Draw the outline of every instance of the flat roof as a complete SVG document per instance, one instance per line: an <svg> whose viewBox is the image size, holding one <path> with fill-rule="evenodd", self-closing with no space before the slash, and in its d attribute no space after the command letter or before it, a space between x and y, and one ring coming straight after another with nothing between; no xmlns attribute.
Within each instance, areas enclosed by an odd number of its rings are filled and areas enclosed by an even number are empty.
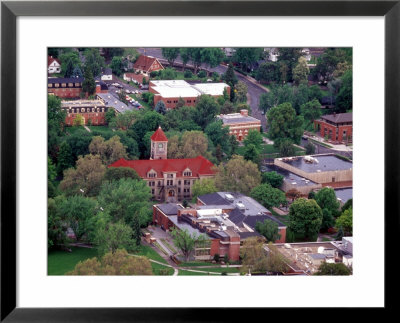
<svg viewBox="0 0 400 323"><path fill-rule="evenodd" d="M311 156L318 160L318 163L312 162L314 163L309 163L305 161L304 156L298 156L294 158L278 158L283 162L304 171L308 173L323 172L329 171L344 170L352 169L352 162L346 161L334 155L315 155Z"/></svg>
<svg viewBox="0 0 400 323"><path fill-rule="evenodd" d="M183 208L179 205L175 203L167 203L165 204L161 204L155 205L166 215L177 215L178 211L178 209L179 209Z"/></svg>
<svg viewBox="0 0 400 323"><path fill-rule="evenodd" d="M97 93L97 96L104 100L106 106L112 107L116 110L121 113L128 111L133 110L133 106L132 108L129 107L114 96L108 93Z"/></svg>
<svg viewBox="0 0 400 323"><path fill-rule="evenodd" d="M343 189L335 189L335 193L337 198L340 198L341 202L345 203L350 199L353 197L353 189L351 188L345 188Z"/></svg>
<svg viewBox="0 0 400 323"><path fill-rule="evenodd" d="M228 114L216 116L219 118L223 121L224 124L245 123L243 122L256 122L261 124L261 122L260 120L250 116L244 116L240 113L231 113L233 114Z"/></svg>
<svg viewBox="0 0 400 323"><path fill-rule="evenodd" d="M317 183L312 181L304 178L286 170L276 165L267 165L261 167L261 171L264 172L270 172L274 171L279 174L283 176L284 176L284 181L285 181L292 184L296 183L295 185L299 187L314 186L319 184Z"/></svg>
<svg viewBox="0 0 400 323"><path fill-rule="evenodd" d="M150 82L154 85L151 85L154 90L159 93L162 97L166 98L189 97L195 97L199 96L203 94L212 95L222 95L225 87L228 87L228 85L224 83L206 83L190 84L183 80L153 80Z"/></svg>
<svg viewBox="0 0 400 323"><path fill-rule="evenodd" d="M61 106L62 108L77 107L89 107L100 106L104 106L104 103L100 100L71 100L67 101L61 101Z"/></svg>

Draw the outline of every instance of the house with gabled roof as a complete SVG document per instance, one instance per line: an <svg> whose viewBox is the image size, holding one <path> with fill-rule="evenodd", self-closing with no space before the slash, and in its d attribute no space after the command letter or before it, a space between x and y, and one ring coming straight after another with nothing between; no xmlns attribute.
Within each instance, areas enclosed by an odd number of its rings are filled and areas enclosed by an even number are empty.
<svg viewBox="0 0 400 323"><path fill-rule="evenodd" d="M187 200L192 197L192 187L195 182L204 178L213 178L215 175L214 164L202 156L198 156L195 158L173 159L167 159L167 153L168 139L160 126L151 137L151 147L150 160L130 160L120 159L107 167L128 167L134 169L142 179L146 181L147 185L150 187L153 198L162 201L169 201L173 202L178 201Z"/></svg>
<svg viewBox="0 0 400 323"><path fill-rule="evenodd" d="M51 57L53 56L48 56L48 72L49 74L60 73L61 71L61 62L56 58Z"/></svg>
<svg viewBox="0 0 400 323"><path fill-rule="evenodd" d="M147 76L153 71L163 70L164 68L157 58L150 56L142 55L140 56L139 56L135 63L134 62L133 68L135 72L143 74Z"/></svg>

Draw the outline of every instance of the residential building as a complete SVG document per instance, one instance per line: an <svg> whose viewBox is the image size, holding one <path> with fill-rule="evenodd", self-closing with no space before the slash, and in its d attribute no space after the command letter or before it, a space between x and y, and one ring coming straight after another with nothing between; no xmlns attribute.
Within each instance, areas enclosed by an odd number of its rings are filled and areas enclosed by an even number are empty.
<svg viewBox="0 0 400 323"><path fill-rule="evenodd" d="M112 69L110 68L105 68L102 73L101 76L101 80L104 81L111 81L113 80Z"/></svg>
<svg viewBox="0 0 400 323"><path fill-rule="evenodd" d="M79 115L83 117L85 125L89 124L96 125L102 125L106 124L105 115L109 108L100 100L77 100L79 101L72 100L67 101L61 101L61 108L67 113L65 123L68 126L72 126L75 118Z"/></svg>
<svg viewBox="0 0 400 323"><path fill-rule="evenodd" d="M51 74L57 73L61 73L61 62L56 58L51 57L53 56L48 56L48 73Z"/></svg>
<svg viewBox="0 0 400 323"><path fill-rule="evenodd" d="M192 196L192 187L195 182L204 178L213 178L215 175L214 164L202 156L197 156L196 158L174 159L167 159L168 140L160 126L151 138L151 156L150 160L130 160L120 159L107 167L128 167L134 169L142 179L146 181L147 185L150 187L153 198L162 201L167 201L174 202L178 200L190 199Z"/></svg>
<svg viewBox="0 0 400 323"><path fill-rule="evenodd" d="M149 76L152 71L154 71L163 70L164 68L157 58L150 56L142 55L138 57L133 66L134 71L138 73L145 74L143 75Z"/></svg>
<svg viewBox="0 0 400 323"><path fill-rule="evenodd" d="M135 83L140 85L143 84L143 80L145 79L147 81L149 80L149 77L145 76L147 75L132 73L124 73L123 75L123 79L126 81L130 82L131 81ZM147 83L149 82L145 82Z"/></svg>
<svg viewBox="0 0 400 323"><path fill-rule="evenodd" d="M57 96L61 98L80 98L82 92L82 88L83 78L56 78L48 77L48 94Z"/></svg>
<svg viewBox="0 0 400 323"><path fill-rule="evenodd" d="M352 142L352 112L348 113L336 113L322 116L319 120L314 120L314 129L320 132L321 137L325 137L335 143L343 143L347 144Z"/></svg>
<svg viewBox="0 0 400 323"><path fill-rule="evenodd" d="M167 109L175 109L180 98L184 100L184 106L195 106L199 96L204 94L212 96L216 98L223 95L225 89L229 95L230 93L230 86L224 83L206 83L190 84L183 80L151 80L149 84L149 92L154 93L154 106L160 101L163 101Z"/></svg>
<svg viewBox="0 0 400 323"><path fill-rule="evenodd" d="M227 114L223 115L216 116L223 121L223 125L229 128L229 134L235 136L238 141L242 142L250 130L255 130L260 131L261 125L261 121L255 118L248 115L248 109L243 109L238 113Z"/></svg>

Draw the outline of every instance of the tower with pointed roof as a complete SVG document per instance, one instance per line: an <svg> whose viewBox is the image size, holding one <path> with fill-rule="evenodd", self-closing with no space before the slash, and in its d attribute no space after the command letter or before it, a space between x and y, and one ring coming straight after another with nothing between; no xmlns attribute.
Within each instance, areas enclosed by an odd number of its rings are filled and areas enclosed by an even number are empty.
<svg viewBox="0 0 400 323"><path fill-rule="evenodd" d="M154 133L151 137L151 151L150 158L151 160L160 159L167 159L167 150L168 140L165 134L161 128L161 126L159 126L159 127Z"/></svg>

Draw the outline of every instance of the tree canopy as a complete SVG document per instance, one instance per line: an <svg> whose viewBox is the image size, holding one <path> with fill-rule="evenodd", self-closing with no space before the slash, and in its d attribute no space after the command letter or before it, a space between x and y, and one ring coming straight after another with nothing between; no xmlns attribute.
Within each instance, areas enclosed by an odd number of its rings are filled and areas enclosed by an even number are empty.
<svg viewBox="0 0 400 323"><path fill-rule="evenodd" d="M251 198L252 197L260 203L267 208L278 207L281 205L286 205L287 203L284 192L276 188L273 188L270 184L266 183L260 185L253 188L250 194Z"/></svg>

